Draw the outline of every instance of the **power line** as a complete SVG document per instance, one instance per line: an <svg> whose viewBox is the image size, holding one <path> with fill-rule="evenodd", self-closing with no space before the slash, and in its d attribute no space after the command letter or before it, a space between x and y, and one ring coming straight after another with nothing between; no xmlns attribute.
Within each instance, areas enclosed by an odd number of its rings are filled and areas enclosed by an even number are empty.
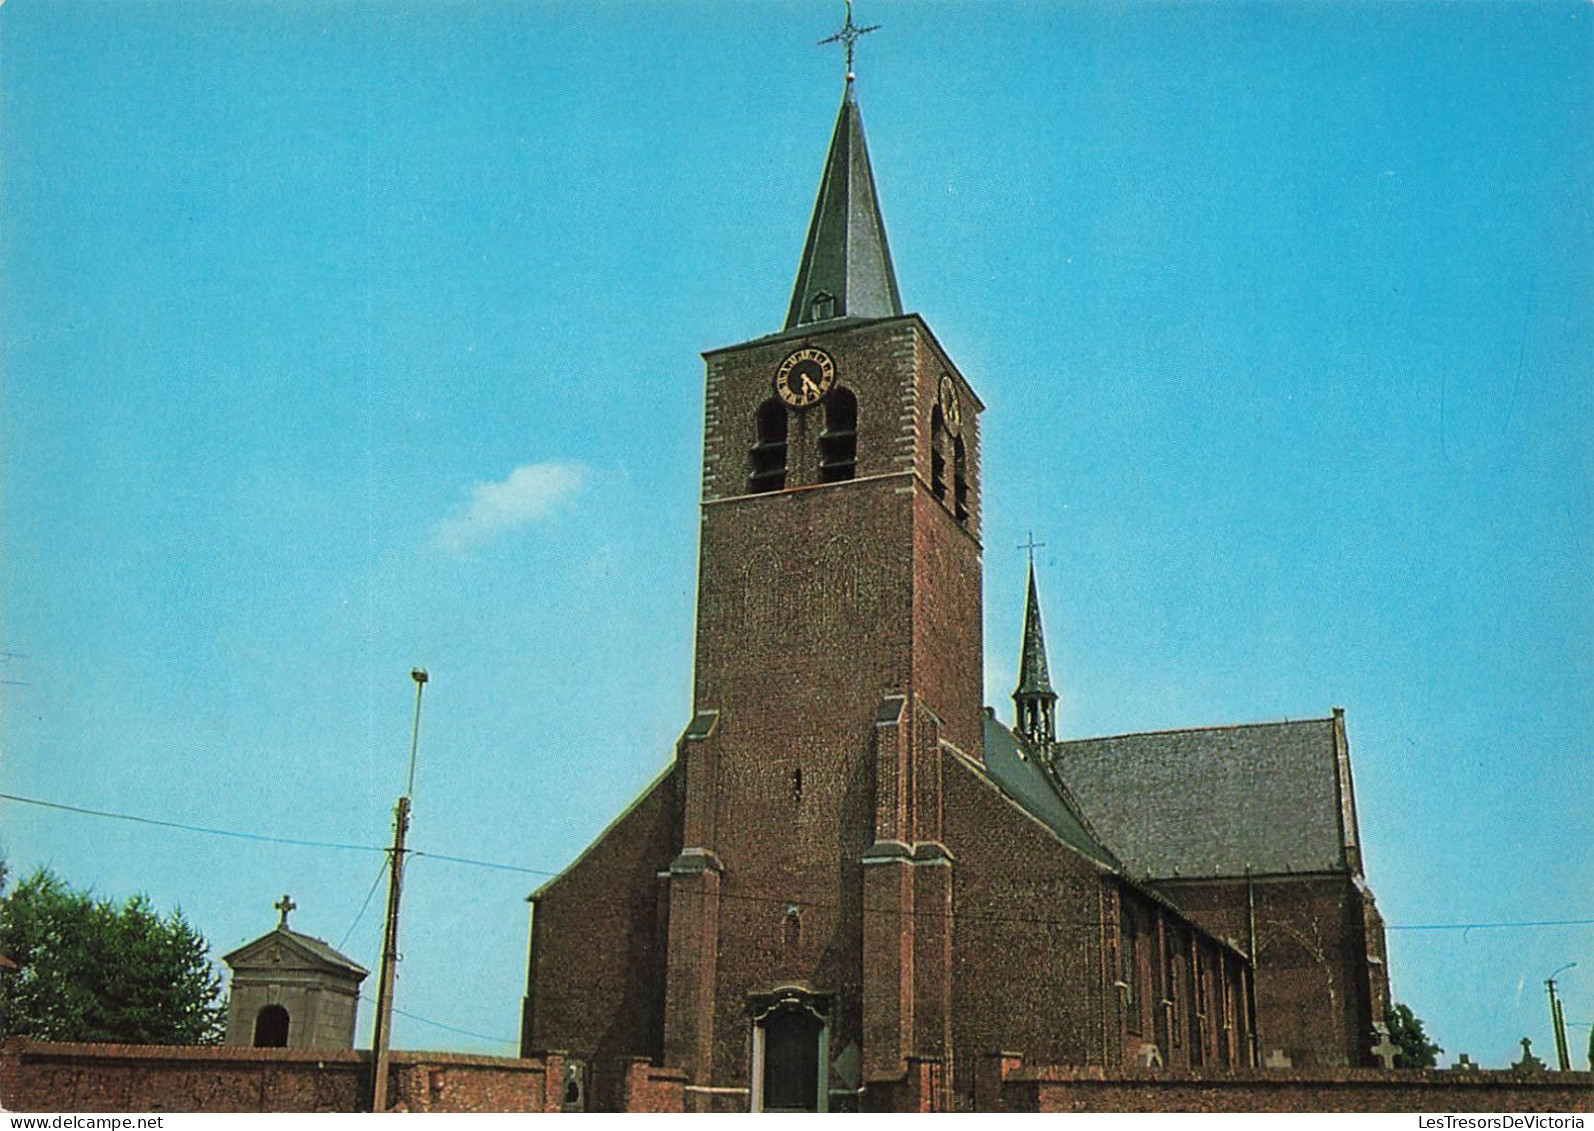
<svg viewBox="0 0 1594 1131"><path fill-rule="evenodd" d="M475 1037L503 1045L518 1046L519 1041L482 1033L450 1025L426 1018L394 1006L394 1012L411 1019L445 1030L456 1033Z"/></svg>
<svg viewBox="0 0 1594 1131"><path fill-rule="evenodd" d="M444 1023L395 1007L393 1011L410 1019L441 1029L490 1041L499 1044L518 1047L520 1041L489 1034L486 1034ZM356 994L356 1000L368 1005L372 1004L372 999L362 992Z"/></svg>
<svg viewBox="0 0 1594 1131"><path fill-rule="evenodd" d="M204 834L286 845L356 851L385 852L382 847L334 842L279 837L189 824L75 806L0 792L0 799L83 815L119 820Z"/></svg>
<svg viewBox="0 0 1594 1131"><path fill-rule="evenodd" d="M361 920L371 901L387 869L387 864L385 860L378 870L371 886L356 916L336 948L341 952Z"/></svg>
<svg viewBox="0 0 1594 1131"><path fill-rule="evenodd" d="M1405 930L1412 931L1460 930L1516 928L1532 928L1594 925L1594 919L1568 919L1564 920L1513 921L1483 923L1445 924L1406 924L1402 925L1386 924L1385 931Z"/></svg>
<svg viewBox="0 0 1594 1131"><path fill-rule="evenodd" d="M87 808L0 792L0 799L73 813L218 836L295 846L384 853L388 849L377 846L288 838L201 826ZM1489 929L1535 929L1594 925L1594 919L1539 920L1467 923L1385 924L1385 931L1433 931ZM416 850L409 855L470 866L555 879L562 873L467 857ZM983 920L1057 926L1095 927L1101 925L1099 921L980 914L972 912L956 912L964 920ZM845 910L840 904L805 902L797 899L720 891L719 899L796 906L808 910ZM909 917L929 916L946 917L944 912L860 907L862 911L899 914Z"/></svg>
<svg viewBox="0 0 1594 1131"><path fill-rule="evenodd" d="M551 878L557 877L560 873L489 861L417 850L410 854L417 857L428 857L432 859L463 864L485 868Z"/></svg>

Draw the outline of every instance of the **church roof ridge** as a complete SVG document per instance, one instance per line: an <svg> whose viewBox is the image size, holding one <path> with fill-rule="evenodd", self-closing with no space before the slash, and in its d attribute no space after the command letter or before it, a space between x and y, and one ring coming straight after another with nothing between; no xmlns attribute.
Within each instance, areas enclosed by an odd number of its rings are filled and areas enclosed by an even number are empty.
<svg viewBox="0 0 1594 1131"><path fill-rule="evenodd" d="M1054 745L1072 745L1121 739L1167 735L1220 732L1253 729L1334 723L1333 715L1325 717L1289 718L1238 723L1169 728L1062 739L1057 739Z"/></svg>

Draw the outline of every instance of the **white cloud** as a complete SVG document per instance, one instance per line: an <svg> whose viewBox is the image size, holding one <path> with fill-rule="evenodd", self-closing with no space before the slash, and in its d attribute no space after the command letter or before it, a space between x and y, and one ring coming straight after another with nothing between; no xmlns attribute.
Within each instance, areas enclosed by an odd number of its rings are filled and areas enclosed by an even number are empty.
<svg viewBox="0 0 1594 1131"><path fill-rule="evenodd" d="M433 545L450 552L462 553L511 530L549 516L561 502L580 489L587 477L588 470L581 464L546 461L517 467L502 481L473 484L467 501L452 515L440 522L434 530Z"/></svg>

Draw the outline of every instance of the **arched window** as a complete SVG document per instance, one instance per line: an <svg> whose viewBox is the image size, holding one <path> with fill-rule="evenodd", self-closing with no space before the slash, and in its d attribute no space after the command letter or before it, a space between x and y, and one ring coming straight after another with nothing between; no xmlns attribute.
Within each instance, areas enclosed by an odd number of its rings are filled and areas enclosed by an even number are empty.
<svg viewBox="0 0 1594 1131"><path fill-rule="evenodd" d="M783 404L776 398L770 398L761 405L756 415L756 439L751 451L751 468L749 480L749 492L758 493L780 490L785 486L787 459L787 413Z"/></svg>
<svg viewBox="0 0 1594 1131"><path fill-rule="evenodd" d="M257 1015L255 1025L253 1047L272 1048L287 1048L290 1024L290 1018L286 1009L280 1005L272 1004L262 1008Z"/></svg>
<svg viewBox="0 0 1594 1131"><path fill-rule="evenodd" d="M834 317L835 309L835 297L829 293L822 290L813 295L810 301L807 321L822 321Z"/></svg>
<svg viewBox="0 0 1594 1131"><path fill-rule="evenodd" d="M966 448L963 438L959 436L954 439L954 513L958 522L966 522L969 516L969 493Z"/></svg>
<svg viewBox="0 0 1594 1131"><path fill-rule="evenodd" d="M838 482L853 479L856 472L857 444L857 400L852 392L844 388L835 388L826 401L825 427L820 439L820 482Z"/></svg>
<svg viewBox="0 0 1594 1131"><path fill-rule="evenodd" d="M931 487L936 497L944 501L946 497L946 462L947 431L942 410L939 404L932 410L931 435Z"/></svg>

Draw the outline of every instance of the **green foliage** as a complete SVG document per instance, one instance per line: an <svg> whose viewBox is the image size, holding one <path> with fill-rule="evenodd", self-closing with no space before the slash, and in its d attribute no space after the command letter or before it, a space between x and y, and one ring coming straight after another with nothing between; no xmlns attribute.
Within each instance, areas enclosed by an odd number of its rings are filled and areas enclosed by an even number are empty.
<svg viewBox="0 0 1594 1131"><path fill-rule="evenodd" d="M1436 1066L1438 1055L1444 1051L1442 1047L1430 1040L1425 1031L1423 1023L1407 1005L1395 1003L1389 1008L1386 1018L1391 1042L1401 1050L1396 1056L1396 1066L1403 1068L1430 1068Z"/></svg>
<svg viewBox="0 0 1594 1131"><path fill-rule="evenodd" d="M46 1040L149 1044L219 1044L224 1028L225 1006L220 1002L221 980L210 964L208 944L178 911L163 919L143 894L119 904L75 890L48 871L41 868L0 901L0 950L16 962L4 1022L5 1034Z"/></svg>

